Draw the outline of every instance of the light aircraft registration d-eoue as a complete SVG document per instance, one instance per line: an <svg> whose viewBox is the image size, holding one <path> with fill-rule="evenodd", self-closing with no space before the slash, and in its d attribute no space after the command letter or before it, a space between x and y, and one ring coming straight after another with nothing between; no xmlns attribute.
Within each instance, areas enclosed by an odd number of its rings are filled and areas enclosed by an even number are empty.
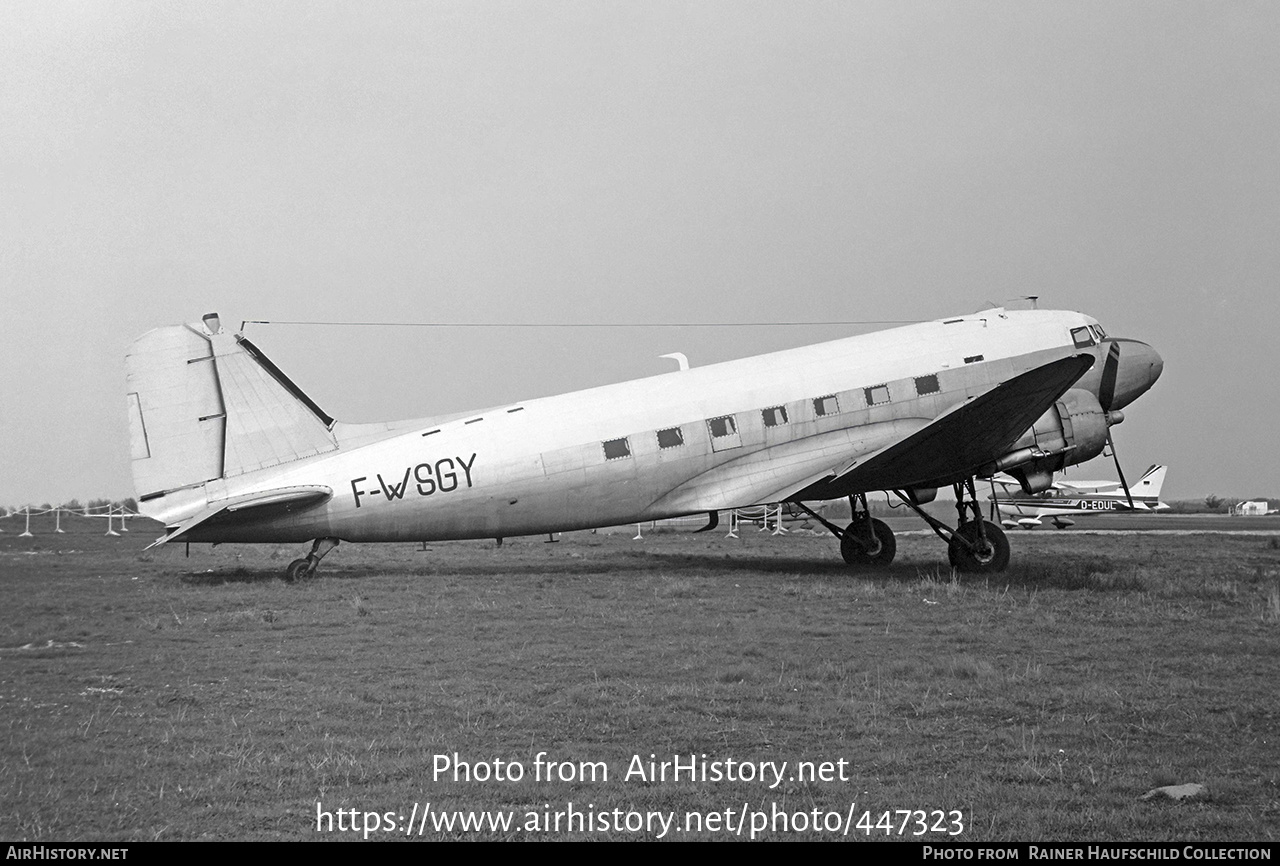
<svg viewBox="0 0 1280 866"><path fill-rule="evenodd" d="M994 513L1002 516L1001 523L1004 527L1033 529L1042 525L1042 518L1049 518L1055 527L1062 529L1075 525L1066 515L1151 513L1170 510L1169 505L1158 500L1167 470L1166 466L1156 464L1149 467L1131 488L1122 481L1074 481L1063 479L1053 482L1048 489L1030 496L1023 494L1016 479L1002 474L992 478ZM997 493L995 488L1002 488L1004 492Z"/></svg>
<svg viewBox="0 0 1280 866"><path fill-rule="evenodd" d="M1030 493L1049 488L1055 471L1099 455L1127 405L1148 390L1163 371L1160 355L1146 343L1107 336L1094 318L1075 312L990 310L564 394L443 416L384 423L342 423L327 415L243 335L224 332L215 313L196 323L154 329L133 342L126 358L133 476L141 511L166 525L157 542L313 542L309 555L288 565L287 579L306 578L339 542L428 541L535 535L709 513L767 503L796 503L833 533L849 566L885 566L893 560L897 544L889 526L867 513L866 493L892 490L943 538L953 567L972 572L1004 570L1010 549L1002 528L982 518L974 480L1007 471ZM955 529L919 508L945 486L955 488L957 517ZM849 497L853 520L843 529L812 511L806 503Z"/></svg>

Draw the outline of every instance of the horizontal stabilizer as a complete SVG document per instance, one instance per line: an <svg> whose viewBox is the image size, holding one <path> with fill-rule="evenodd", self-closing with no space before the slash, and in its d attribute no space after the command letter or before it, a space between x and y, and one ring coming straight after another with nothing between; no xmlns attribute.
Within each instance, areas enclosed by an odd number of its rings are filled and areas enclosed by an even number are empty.
<svg viewBox="0 0 1280 866"><path fill-rule="evenodd" d="M224 512L234 512L250 509L281 507L289 511L299 506L318 504L332 496L332 489L326 486L316 485L280 488L237 496L213 502L178 525L169 529L166 534L144 549L150 549L178 538L203 523Z"/></svg>

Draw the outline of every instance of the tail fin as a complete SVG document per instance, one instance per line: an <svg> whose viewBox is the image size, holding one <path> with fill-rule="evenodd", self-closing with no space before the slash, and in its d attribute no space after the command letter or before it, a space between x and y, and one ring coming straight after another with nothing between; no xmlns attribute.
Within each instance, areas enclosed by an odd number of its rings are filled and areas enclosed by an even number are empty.
<svg viewBox="0 0 1280 866"><path fill-rule="evenodd" d="M224 333L212 313L200 324L177 325L154 330L133 341L126 359L133 478L141 504L177 489L192 487L337 449L332 420L243 336Z"/></svg>
<svg viewBox="0 0 1280 866"><path fill-rule="evenodd" d="M1152 465L1131 489L1134 496L1140 496L1144 498L1158 498L1160 493L1167 469L1164 465Z"/></svg>

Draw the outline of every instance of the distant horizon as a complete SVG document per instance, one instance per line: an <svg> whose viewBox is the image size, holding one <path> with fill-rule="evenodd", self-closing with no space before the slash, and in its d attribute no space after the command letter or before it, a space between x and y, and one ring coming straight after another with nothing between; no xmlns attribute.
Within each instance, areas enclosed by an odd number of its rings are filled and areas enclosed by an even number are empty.
<svg viewBox="0 0 1280 866"><path fill-rule="evenodd" d="M105 504L111 506L126 504L131 501L136 505L136 496L131 496L111 498L103 496L95 497L76 497L60 502L34 500L20 505L0 506L6 510L7 514L0 514L0 519L21 514L26 507L48 511L58 508L67 509L72 502L79 502L79 508L101 507ZM1240 497L1232 495L1220 496L1213 494L1207 494L1202 497L1176 498L1160 497L1160 501L1172 505L1207 504L1207 498L1214 496L1222 500L1221 504L1233 505L1245 502L1265 501L1280 506L1280 496L1252 496ZM950 491L939 491L939 499L947 501L950 495ZM1103 479L1113 481L1118 484L1118 479ZM830 501L845 501L843 499Z"/></svg>

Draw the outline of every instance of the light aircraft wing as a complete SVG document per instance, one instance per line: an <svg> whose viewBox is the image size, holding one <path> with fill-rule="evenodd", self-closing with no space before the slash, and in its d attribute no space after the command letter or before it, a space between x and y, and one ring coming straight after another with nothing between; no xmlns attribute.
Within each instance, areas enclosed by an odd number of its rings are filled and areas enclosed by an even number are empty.
<svg viewBox="0 0 1280 866"><path fill-rule="evenodd" d="M1004 382L986 393L956 406L917 431L895 443L845 466L834 478L792 493L791 499L833 498L851 493L919 486L941 486L972 475L977 469L997 459L1093 365L1092 355L1075 355L1041 366Z"/></svg>
<svg viewBox="0 0 1280 866"><path fill-rule="evenodd" d="M1119 481L1084 481L1076 482L1065 480L1059 480L1053 483L1055 488L1076 492L1102 492L1114 490L1122 486Z"/></svg>
<svg viewBox="0 0 1280 866"><path fill-rule="evenodd" d="M255 515L294 510L298 507L313 505L332 497L332 489L326 486L315 485L278 488L234 497L209 503L207 507L184 520L146 548L150 549L173 540L220 514L253 509Z"/></svg>

